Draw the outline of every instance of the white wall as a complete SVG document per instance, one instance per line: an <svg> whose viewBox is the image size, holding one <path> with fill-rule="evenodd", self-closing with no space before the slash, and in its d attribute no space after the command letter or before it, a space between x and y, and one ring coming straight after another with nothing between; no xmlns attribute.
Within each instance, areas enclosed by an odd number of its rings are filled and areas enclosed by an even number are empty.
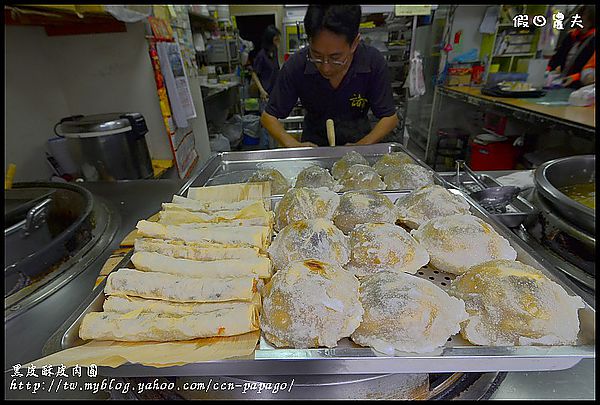
<svg viewBox="0 0 600 405"><path fill-rule="evenodd" d="M14 181L30 181L49 178L51 171L44 159L44 141L52 136L52 128L59 118L68 115L68 105L61 87L56 78L55 64L51 63L43 53L39 52L40 44L44 43L46 35L43 28L5 26L5 134L4 138L5 148L5 173L9 163L15 163L17 167Z"/></svg>
<svg viewBox="0 0 600 405"><path fill-rule="evenodd" d="M450 39L453 50L448 53L448 57L451 62L457 56L468 51L474 47L477 51L477 58L479 55L479 51L481 46L482 34L479 33L479 28L488 5L459 5L455 13ZM462 30L459 44L454 44L454 37L457 32Z"/></svg>
<svg viewBox="0 0 600 405"><path fill-rule="evenodd" d="M42 27L5 26L6 41L5 112L6 117L5 138L6 154L5 173L8 163L14 162L17 166L15 181L47 180L51 174L44 157L44 146L47 139L54 136L52 131L54 124L64 117L79 114L94 114L110 112L138 112L144 115L149 131L146 137L152 159L173 159L161 113L143 23L127 24L127 32L48 37ZM196 139L209 136L207 132L202 134L196 134ZM204 120L203 110L198 112L199 119ZM205 155L202 145L199 149L200 156Z"/></svg>

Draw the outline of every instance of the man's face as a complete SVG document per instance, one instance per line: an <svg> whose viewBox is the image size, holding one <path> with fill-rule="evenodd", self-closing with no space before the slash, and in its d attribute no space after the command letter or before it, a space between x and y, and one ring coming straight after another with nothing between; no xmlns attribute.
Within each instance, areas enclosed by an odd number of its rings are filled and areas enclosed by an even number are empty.
<svg viewBox="0 0 600 405"><path fill-rule="evenodd" d="M328 79L334 77L346 68L350 62L353 54L358 44L358 37L354 40L352 44L348 43L345 36L337 34L327 30L322 30L310 40L310 57L316 59L329 62L330 63L314 63L322 76ZM335 64L335 62L342 62L347 61L342 65Z"/></svg>
<svg viewBox="0 0 600 405"><path fill-rule="evenodd" d="M273 42L274 46L277 48L279 48L280 42L280 36L278 35L274 37Z"/></svg>

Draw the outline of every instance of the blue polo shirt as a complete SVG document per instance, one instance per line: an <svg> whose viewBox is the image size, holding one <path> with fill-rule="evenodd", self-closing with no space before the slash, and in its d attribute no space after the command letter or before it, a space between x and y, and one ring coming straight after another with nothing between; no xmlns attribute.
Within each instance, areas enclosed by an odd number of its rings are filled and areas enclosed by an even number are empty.
<svg viewBox="0 0 600 405"><path fill-rule="evenodd" d="M385 59L378 50L361 42L355 52L351 65L338 88L334 89L328 80L321 75L315 65L307 60L308 49L304 48L290 57L280 71L265 111L278 118L287 118L299 98L306 111L303 128L302 142L309 141L321 146L328 145L325 121L330 118L334 120L337 145L358 141L372 130L367 117L369 108L378 119L396 114L388 68Z"/></svg>

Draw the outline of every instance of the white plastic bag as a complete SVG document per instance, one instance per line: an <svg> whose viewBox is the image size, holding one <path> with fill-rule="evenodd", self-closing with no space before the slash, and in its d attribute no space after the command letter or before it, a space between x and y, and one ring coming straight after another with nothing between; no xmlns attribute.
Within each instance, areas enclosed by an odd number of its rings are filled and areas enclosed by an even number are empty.
<svg viewBox="0 0 600 405"><path fill-rule="evenodd" d="M242 119L239 114L235 114L228 120L224 123L223 130L223 135L229 140L230 144L234 148L238 146L241 141L243 134Z"/></svg>
<svg viewBox="0 0 600 405"><path fill-rule="evenodd" d="M570 94L569 99L569 104L575 106L587 106L595 104L595 84L590 85L586 86L579 89Z"/></svg>
<svg viewBox="0 0 600 405"><path fill-rule="evenodd" d="M409 91L410 97L418 97L424 95L426 91L423 74L423 63L422 58L419 52L415 50L413 58L412 57L410 61L410 67L408 77L409 86Z"/></svg>
<svg viewBox="0 0 600 405"><path fill-rule="evenodd" d="M260 122L260 117L256 115L249 114L242 117L243 129L243 134L253 138L260 138L260 133L259 131L261 127Z"/></svg>
<svg viewBox="0 0 600 405"><path fill-rule="evenodd" d="M226 137L221 134L214 134L214 138L211 136L209 139L209 141L211 152L227 152L231 150L230 142L229 141Z"/></svg>
<svg viewBox="0 0 600 405"><path fill-rule="evenodd" d="M105 5L104 8L105 10L118 20L124 22L128 23L132 23L144 20L151 15L152 11L152 5Z"/></svg>

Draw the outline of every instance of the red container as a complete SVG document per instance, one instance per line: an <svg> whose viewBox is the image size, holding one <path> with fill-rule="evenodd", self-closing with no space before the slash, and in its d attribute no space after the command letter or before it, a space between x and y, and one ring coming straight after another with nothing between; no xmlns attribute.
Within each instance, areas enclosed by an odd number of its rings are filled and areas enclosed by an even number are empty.
<svg viewBox="0 0 600 405"><path fill-rule="evenodd" d="M510 170L514 169L518 156L519 149L512 145L513 140L509 140L502 142L496 142L483 145L473 142L470 143L471 153L469 166L474 170L478 171L495 170Z"/></svg>

